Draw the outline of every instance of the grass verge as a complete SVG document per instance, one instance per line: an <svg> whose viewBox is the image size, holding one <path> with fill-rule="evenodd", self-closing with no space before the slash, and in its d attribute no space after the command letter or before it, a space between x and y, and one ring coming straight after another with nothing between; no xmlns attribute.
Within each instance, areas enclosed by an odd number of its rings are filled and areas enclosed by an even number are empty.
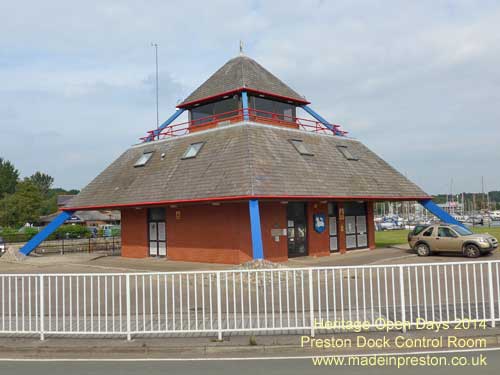
<svg viewBox="0 0 500 375"><path fill-rule="evenodd" d="M403 244L407 243L408 230L389 230L387 231L380 231L376 232L375 237L376 247L378 248L387 247L395 245ZM472 230L477 233L488 233L494 236L498 239L500 239L500 227L473 227Z"/></svg>

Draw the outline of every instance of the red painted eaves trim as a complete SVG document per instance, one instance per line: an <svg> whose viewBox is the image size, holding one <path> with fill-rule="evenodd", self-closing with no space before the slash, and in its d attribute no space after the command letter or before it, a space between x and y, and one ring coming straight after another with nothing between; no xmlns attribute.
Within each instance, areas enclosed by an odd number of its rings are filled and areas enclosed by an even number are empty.
<svg viewBox="0 0 500 375"><path fill-rule="evenodd" d="M211 96L206 97L177 105L177 108L184 108L192 106L199 103L205 102L243 91L245 91L256 94L260 94L279 99L287 101L290 101L304 105L306 104L310 104L310 102L304 99L300 99L283 96L279 95L269 92L259 90L246 87L241 87L228 91L224 92Z"/></svg>
<svg viewBox="0 0 500 375"><path fill-rule="evenodd" d="M430 199L433 197L427 196L411 196L397 197L375 196L309 196L285 195L267 196L243 195L241 196L235 196L217 197L192 199L159 201L151 202L138 202L121 204L99 205L88 206L66 207L62 208L63 211L75 211L124 208L133 207L141 207L189 203L198 203L242 200L259 199L304 200L358 200L381 201L413 201Z"/></svg>

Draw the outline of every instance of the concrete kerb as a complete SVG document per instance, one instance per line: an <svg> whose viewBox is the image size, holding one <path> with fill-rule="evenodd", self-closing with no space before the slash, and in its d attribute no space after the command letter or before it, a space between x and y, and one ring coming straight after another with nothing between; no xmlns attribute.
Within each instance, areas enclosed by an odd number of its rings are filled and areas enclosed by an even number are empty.
<svg viewBox="0 0 500 375"><path fill-rule="evenodd" d="M285 335L281 336L256 336L257 345L250 345L249 336L235 336L227 338L221 342L208 338L136 338L130 342L118 339L83 339L49 338L43 342L36 339L14 338L0 338L0 358L152 358L185 358L218 357L228 355L235 357L271 355L290 356L316 355L367 354L384 351L390 352L401 351L408 351L395 348L389 349L373 349L365 350L357 348L329 349L314 349L310 347L300 347L300 335ZM391 344L397 335L402 335L415 338L444 336L445 340L449 336L454 336L475 339L480 338L485 340L487 348L500 347L500 329L487 329L483 331L447 331L443 334L430 331L409 331L404 334L400 332L392 332L388 333L376 332L336 334L335 338L351 338L354 342L357 335L363 335L369 338L380 338L386 336ZM448 348L418 348L414 350L440 350ZM315 338L329 338L333 335L319 335Z"/></svg>

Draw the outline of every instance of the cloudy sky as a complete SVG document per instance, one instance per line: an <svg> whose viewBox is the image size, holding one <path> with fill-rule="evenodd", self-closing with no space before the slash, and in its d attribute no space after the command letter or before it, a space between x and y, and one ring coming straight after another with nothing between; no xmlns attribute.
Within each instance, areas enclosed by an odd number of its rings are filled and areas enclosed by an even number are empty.
<svg viewBox="0 0 500 375"><path fill-rule="evenodd" d="M160 117L165 120L173 111L177 102L185 97L226 61L237 54L239 40L243 39L246 52L312 102L312 107L333 122L338 123L430 193L447 192L453 177L455 191L479 191L481 176L485 176L486 188L500 190L500 2L484 0L357 1L353 0L321 1L249 1L245 0L187 1L129 1L89 0L82 2L18 0L0 2L0 156L12 160L24 176L39 170L54 175L57 187L81 188L156 123L154 91L154 52L151 41L159 43L160 79Z"/></svg>

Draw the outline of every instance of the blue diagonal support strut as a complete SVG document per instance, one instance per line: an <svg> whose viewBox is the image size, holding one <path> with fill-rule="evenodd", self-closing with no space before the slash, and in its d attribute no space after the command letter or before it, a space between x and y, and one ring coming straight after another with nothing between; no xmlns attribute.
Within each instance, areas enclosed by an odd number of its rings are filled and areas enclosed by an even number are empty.
<svg viewBox="0 0 500 375"><path fill-rule="evenodd" d="M36 235L30 240L20 249L20 253L27 256L34 250L56 230L67 220L71 217L74 211L63 211L51 222L45 227Z"/></svg>
<svg viewBox="0 0 500 375"><path fill-rule="evenodd" d="M441 208L435 203L430 199L426 199L428 200L420 200L419 203L430 212L440 219L443 222L449 224L454 224L459 225L463 227L465 227L465 225L454 218L447 212Z"/></svg>
<svg viewBox="0 0 500 375"><path fill-rule="evenodd" d="M258 200L250 200L249 203L250 220L251 230L253 257L254 260L264 259L262 238L259 206Z"/></svg>
<svg viewBox="0 0 500 375"><path fill-rule="evenodd" d="M326 127L332 131L337 135L343 135L342 133L338 131L335 127L320 115L307 105L305 105L300 108L302 108L309 114Z"/></svg>
<svg viewBox="0 0 500 375"><path fill-rule="evenodd" d="M180 116L184 111L184 109L180 108L181 109L176 109L176 110L173 115L172 115L163 123L157 128L159 129L154 130L153 134L147 137L147 141L152 141L156 137L168 126Z"/></svg>

